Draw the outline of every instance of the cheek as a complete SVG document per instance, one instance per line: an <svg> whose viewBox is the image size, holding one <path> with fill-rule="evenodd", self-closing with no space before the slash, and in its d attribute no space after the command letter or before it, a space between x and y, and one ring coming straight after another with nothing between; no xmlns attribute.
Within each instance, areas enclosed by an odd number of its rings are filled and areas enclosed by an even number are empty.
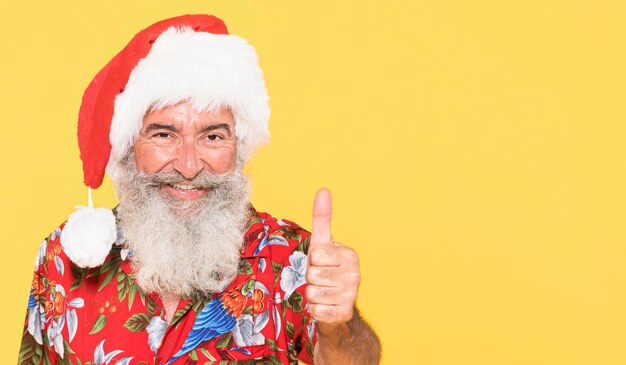
<svg viewBox="0 0 626 365"><path fill-rule="evenodd" d="M223 173L230 172L234 171L236 163L236 149L224 148L209 152L204 160L209 167L209 172L219 173Z"/></svg>
<svg viewBox="0 0 626 365"><path fill-rule="evenodd" d="M161 148L155 148L152 146L145 145L141 143L137 143L134 147L134 151L137 168L138 171L152 173L160 171L168 164L171 159L171 151Z"/></svg>

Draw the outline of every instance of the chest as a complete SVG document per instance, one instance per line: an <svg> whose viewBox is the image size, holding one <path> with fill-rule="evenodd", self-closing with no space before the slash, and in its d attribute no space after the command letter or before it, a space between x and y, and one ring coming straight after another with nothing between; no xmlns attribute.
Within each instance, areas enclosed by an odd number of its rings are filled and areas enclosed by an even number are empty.
<svg viewBox="0 0 626 365"><path fill-rule="evenodd" d="M67 308L72 314L66 314L68 332L66 351L81 362L108 363L115 365L146 364L184 364L189 360L209 362L218 361L261 361L273 359L287 365L293 357L289 352L287 333L282 327L284 311L280 302L275 302L275 274L267 266L264 258L242 259L238 276L223 292L211 298L177 298L146 294L136 284L132 276L121 268L111 267L113 274L104 270L100 274L82 278L80 284L73 289L67 303L83 301L84 305L79 308Z"/></svg>
<svg viewBox="0 0 626 365"><path fill-rule="evenodd" d="M168 325L171 323L171 320L175 313L179 303L181 299L180 297L172 295L164 295L162 299L163 305L165 312L165 320Z"/></svg>

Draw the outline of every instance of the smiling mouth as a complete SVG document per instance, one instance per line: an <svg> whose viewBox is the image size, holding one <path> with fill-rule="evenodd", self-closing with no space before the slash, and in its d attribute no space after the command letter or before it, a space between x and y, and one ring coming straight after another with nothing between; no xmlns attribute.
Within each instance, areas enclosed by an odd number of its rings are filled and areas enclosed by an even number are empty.
<svg viewBox="0 0 626 365"><path fill-rule="evenodd" d="M162 191L173 197L180 199L189 200L193 200L201 197L209 193L211 189L199 187L191 183L179 182L181 183L168 183L161 185Z"/></svg>
<svg viewBox="0 0 626 365"><path fill-rule="evenodd" d="M169 186L176 189L188 191L201 190L192 184L186 183L173 183L171 184L166 184Z"/></svg>

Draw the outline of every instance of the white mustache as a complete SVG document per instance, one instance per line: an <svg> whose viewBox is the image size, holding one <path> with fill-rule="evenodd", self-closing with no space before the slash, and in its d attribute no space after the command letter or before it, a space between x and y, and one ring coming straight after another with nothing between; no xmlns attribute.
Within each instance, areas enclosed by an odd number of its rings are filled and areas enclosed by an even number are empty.
<svg viewBox="0 0 626 365"><path fill-rule="evenodd" d="M231 179L231 174L214 174L203 171L199 172L193 179L187 179L179 173L175 171L170 172L146 173L141 172L136 175L136 182L138 186L153 187L157 187L166 184L186 189L214 189L223 184Z"/></svg>

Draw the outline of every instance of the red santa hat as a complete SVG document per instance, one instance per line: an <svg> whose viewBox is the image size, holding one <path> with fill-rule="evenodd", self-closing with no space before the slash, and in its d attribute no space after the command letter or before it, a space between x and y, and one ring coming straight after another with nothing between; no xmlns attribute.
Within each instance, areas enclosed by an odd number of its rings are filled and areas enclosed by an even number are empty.
<svg viewBox="0 0 626 365"><path fill-rule="evenodd" d="M242 38L229 34L223 21L216 17L207 15L184 15L155 23L134 36L126 47L99 71L85 91L79 113L78 128L78 139L84 174L84 182L91 189L100 187L106 171L114 181L118 178L121 161L133 146L139 133L145 113L152 107L170 105L186 100L200 110L228 107L234 115L239 154L250 156L255 149L269 140L269 133L267 128L270 112L264 79L254 48ZM82 267L94 267L102 264L116 238L115 220L110 210L94 207L89 194L89 207L82 207L70 216L60 238L65 251L72 261Z"/></svg>

